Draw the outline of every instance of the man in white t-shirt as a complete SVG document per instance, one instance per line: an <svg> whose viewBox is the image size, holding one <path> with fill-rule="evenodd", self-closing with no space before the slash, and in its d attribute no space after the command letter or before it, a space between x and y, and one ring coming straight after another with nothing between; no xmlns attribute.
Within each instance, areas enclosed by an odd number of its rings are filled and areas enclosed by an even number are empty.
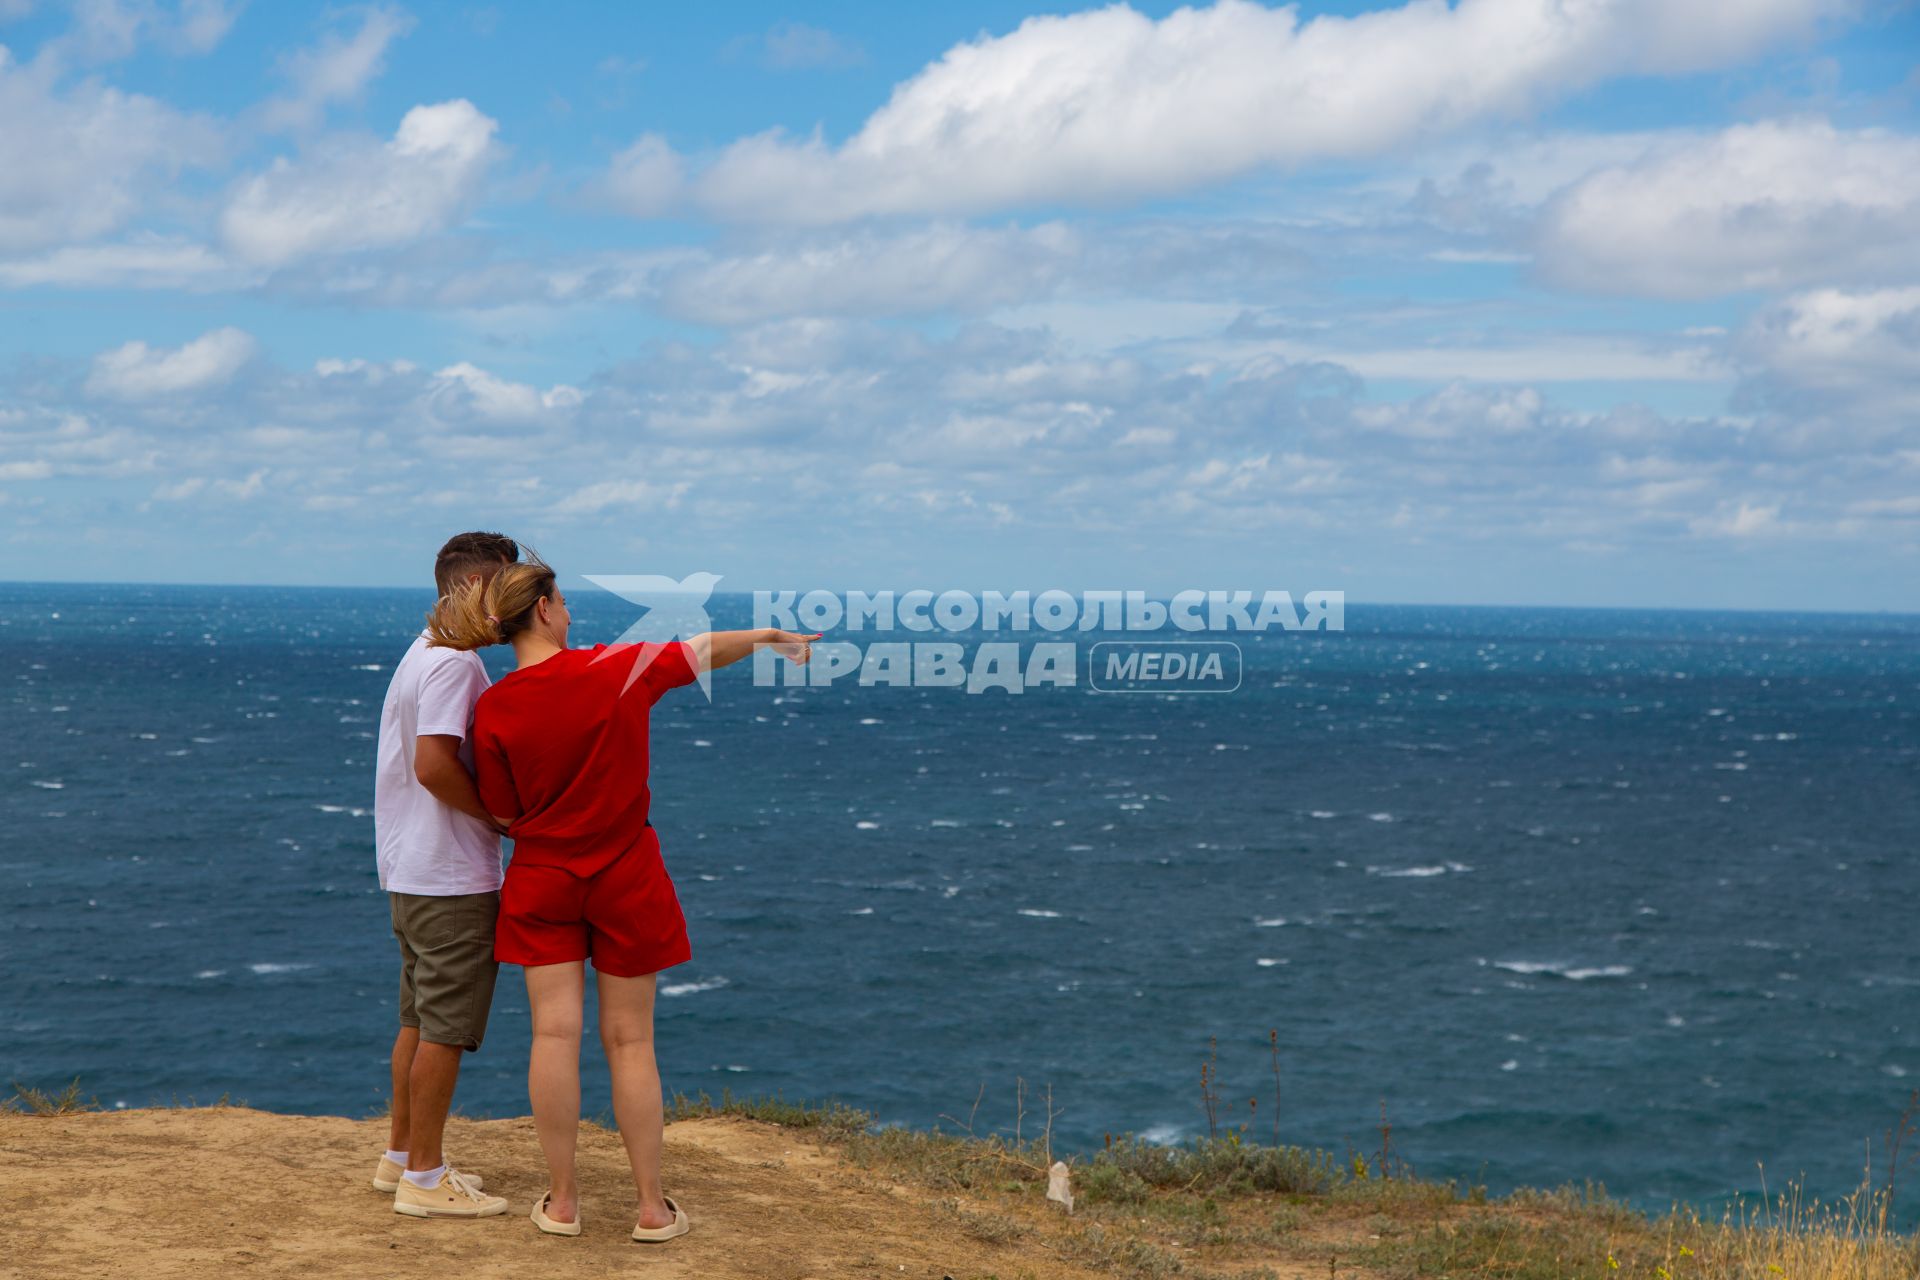
<svg viewBox="0 0 1920 1280"><path fill-rule="evenodd" d="M393 1048L390 1145L378 1164L373 1187L394 1194L395 1212L417 1217L488 1217L505 1212L506 1200L483 1193L480 1178L450 1168L440 1144L464 1052L477 1050L484 1036L497 974L493 939L502 879L500 831L479 800L472 772L470 736L475 704L490 682L478 654L428 645L425 633L416 638L394 672L381 712L375 784L375 834L380 885L388 892L392 927L400 948L399 1030ZM470 532L450 538L437 555L434 580L442 597L467 584L485 584L499 568L518 559L518 544L498 533Z"/></svg>

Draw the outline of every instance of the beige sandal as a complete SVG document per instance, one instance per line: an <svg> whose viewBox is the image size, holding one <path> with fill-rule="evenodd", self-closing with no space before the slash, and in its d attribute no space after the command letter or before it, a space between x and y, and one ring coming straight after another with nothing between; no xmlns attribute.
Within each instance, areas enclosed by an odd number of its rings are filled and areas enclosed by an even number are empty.
<svg viewBox="0 0 1920 1280"><path fill-rule="evenodd" d="M631 1234L632 1240L640 1242L663 1242L685 1234L690 1230L690 1221L687 1215L672 1197L663 1195L666 1205L674 1214L674 1222L666 1226L657 1228L644 1228L636 1225Z"/></svg>
<svg viewBox="0 0 1920 1280"><path fill-rule="evenodd" d="M531 1220L542 1233L571 1237L580 1235L582 1230L578 1212L575 1220L570 1223L556 1222L547 1217L544 1211L551 1198L551 1191L547 1190L533 1206L530 1216Z"/></svg>

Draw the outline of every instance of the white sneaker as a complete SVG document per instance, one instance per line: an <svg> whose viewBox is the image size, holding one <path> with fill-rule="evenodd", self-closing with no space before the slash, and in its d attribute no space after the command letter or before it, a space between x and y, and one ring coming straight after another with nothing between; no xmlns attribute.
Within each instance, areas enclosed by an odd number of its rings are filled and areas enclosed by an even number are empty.
<svg viewBox="0 0 1920 1280"><path fill-rule="evenodd" d="M405 1167L389 1159L383 1154L380 1158L376 1172L371 1184L374 1190L389 1194L395 1193L405 1171ZM481 1176L463 1171L462 1175L477 1189L483 1187L483 1180Z"/></svg>
<svg viewBox="0 0 1920 1280"><path fill-rule="evenodd" d="M395 1193L394 1211L399 1214L423 1218L442 1217L479 1218L503 1214L508 1207L507 1199L486 1195L469 1177L448 1166L436 1187L423 1189L403 1177Z"/></svg>

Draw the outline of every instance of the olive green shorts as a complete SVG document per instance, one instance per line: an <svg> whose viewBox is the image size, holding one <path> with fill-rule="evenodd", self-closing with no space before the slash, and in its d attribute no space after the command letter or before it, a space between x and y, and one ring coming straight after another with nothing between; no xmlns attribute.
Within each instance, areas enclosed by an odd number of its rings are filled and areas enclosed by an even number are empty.
<svg viewBox="0 0 1920 1280"><path fill-rule="evenodd" d="M477 1050L484 1037L498 970L494 949L499 893L495 892L440 897L389 892L392 927L400 946L402 964L399 997L399 1021L403 1026L418 1027L423 1041Z"/></svg>

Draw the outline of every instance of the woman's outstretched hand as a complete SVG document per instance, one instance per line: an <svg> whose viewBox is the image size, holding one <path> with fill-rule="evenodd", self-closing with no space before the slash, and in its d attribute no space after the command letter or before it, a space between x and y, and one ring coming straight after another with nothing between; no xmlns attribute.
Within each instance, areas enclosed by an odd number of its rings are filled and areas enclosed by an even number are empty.
<svg viewBox="0 0 1920 1280"><path fill-rule="evenodd" d="M811 659L811 642L820 638L823 633L807 634L776 630L772 632L771 647L778 653L796 664L805 664Z"/></svg>

